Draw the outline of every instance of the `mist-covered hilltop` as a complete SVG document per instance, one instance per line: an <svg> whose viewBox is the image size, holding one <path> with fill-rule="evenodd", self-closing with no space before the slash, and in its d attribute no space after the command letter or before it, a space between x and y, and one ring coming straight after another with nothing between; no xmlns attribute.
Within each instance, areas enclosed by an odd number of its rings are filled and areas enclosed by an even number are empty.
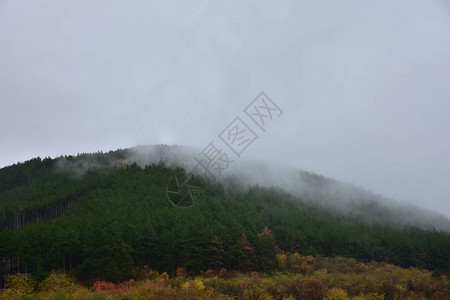
<svg viewBox="0 0 450 300"><path fill-rule="evenodd" d="M217 179L226 187L228 182L238 183L243 186L259 185L267 187L278 187L299 197L304 201L314 204L318 204L323 207L339 214L358 217L367 222L417 226L421 228L450 231L450 219L443 215L411 204L397 201L372 192L351 184L342 182L314 173L260 161L242 159L235 162L230 168L229 172ZM135 162L142 166L151 163L156 163L163 160L170 166L180 166L192 172L198 172L195 168L196 161L192 158L198 155L199 150L191 147L179 146L156 145L135 147L127 150L126 158L130 163Z"/></svg>
<svg viewBox="0 0 450 300"><path fill-rule="evenodd" d="M230 170L217 178L227 192L232 194L236 188L245 189L251 186L256 185L267 187L277 187L300 198L305 202L325 209L342 216L352 216L369 223L416 226L423 229L450 231L450 219L438 213L406 203L387 198L351 184L345 183L310 172L258 161L241 159L237 161L231 166ZM79 154L75 156L62 156L55 159L36 159L16 165L0 169L0 223L5 220L7 211L19 211L24 208L54 202L53 195L47 197L40 183L56 186L66 179L80 178L89 173L107 172L111 168L129 165L135 163L141 167L162 162L167 166L173 168L181 167L200 176L199 170L195 168L196 163L194 159L198 154L200 150L190 147L183 146L153 145L144 145L116 151ZM31 170L39 160L50 171L45 178L27 178L27 174L39 174L40 170ZM77 182L73 181L58 197L75 192ZM9 186L22 185L30 183L24 191L18 192L16 187L12 192Z"/></svg>
<svg viewBox="0 0 450 300"><path fill-rule="evenodd" d="M229 171L217 178L222 183L226 189L231 182L233 190L238 186L244 188L253 185L258 185L268 187L278 187L296 196L309 203L320 206L341 215L357 217L369 223L407 225L416 226L420 228L450 231L450 219L438 213L406 203L387 198L351 184L342 182L314 173L260 161L241 159L232 164ZM75 160L65 157L57 158L57 168L73 174L81 175L92 169L99 169L118 164L118 160L125 164L137 163L141 167L163 161L169 167L181 167L190 172L199 174L199 170L195 168L196 162L194 158L200 151L194 148L183 146L153 145L145 145L122 150L113 151L104 155L100 153L80 156Z"/></svg>
<svg viewBox="0 0 450 300"><path fill-rule="evenodd" d="M443 217L433 220L427 212L414 208L409 209L420 218L416 220L407 219L406 205L394 203L356 187L309 173L250 162L241 161L228 173L213 182L197 174L190 177L194 167L196 150L178 146L142 146L128 149L55 158L37 159L0 169L0 256L3 262L0 269L0 277L12 272L30 272L40 279L52 270L61 269L74 273L81 281L102 278L115 281L130 278L134 269L146 265L161 271L174 272L178 266L196 272L223 266L228 269L243 270L272 271L277 269L276 254L282 252L298 252L305 255L341 256L352 257L365 261L383 261L406 267L411 266L445 272L450 272L450 236L448 232L428 228L448 228L448 220ZM189 185L182 184L190 178ZM418 226L403 226L411 223Z"/></svg>

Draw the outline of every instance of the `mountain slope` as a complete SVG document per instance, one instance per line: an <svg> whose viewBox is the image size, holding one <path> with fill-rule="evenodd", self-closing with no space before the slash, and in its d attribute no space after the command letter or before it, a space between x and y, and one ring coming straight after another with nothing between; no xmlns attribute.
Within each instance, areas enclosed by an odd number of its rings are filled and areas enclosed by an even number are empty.
<svg viewBox="0 0 450 300"><path fill-rule="evenodd" d="M198 185L202 192L193 205L186 208L174 206L166 190L175 177L188 175L165 157L166 163L152 164L142 167L129 159L137 153L134 149L53 159L36 159L0 170L0 208L4 220L24 211L32 212L50 205L59 199L76 195L76 201L64 211L64 216L44 222L39 220L16 229L5 229L0 232L0 257L4 257L1 273L29 270L39 279L53 269L71 270L82 280L100 278L120 280L130 277L134 268L147 265L158 270L172 272L180 266L194 272L221 266L231 269L269 271L276 269L276 253L283 251L299 252L305 255L341 256L352 257L365 261L384 261L404 267L413 266L450 272L450 233L424 230L414 227L401 227L388 223L368 222L360 216L339 213L333 209L324 208L323 201L315 202L274 187L246 186L241 177L229 176L221 182L211 183L198 178ZM161 155L176 156L173 152L162 152L157 155L149 153L153 160ZM138 163L145 165L147 157Z"/></svg>

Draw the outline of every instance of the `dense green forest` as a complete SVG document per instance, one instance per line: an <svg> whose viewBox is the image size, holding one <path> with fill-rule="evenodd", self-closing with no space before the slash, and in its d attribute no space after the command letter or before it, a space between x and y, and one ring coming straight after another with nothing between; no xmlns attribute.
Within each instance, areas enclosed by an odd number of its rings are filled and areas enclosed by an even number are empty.
<svg viewBox="0 0 450 300"><path fill-rule="evenodd" d="M272 272L278 269L277 254L287 252L311 255L352 257L365 262L375 261L391 263L403 267L412 266L446 273L450 273L450 233L435 230L427 231L415 227L368 224L357 217L338 215L322 206L307 202L280 189L256 186L244 187L238 180L228 179L226 190L222 183L211 183L200 179L202 192L195 204L186 208L174 206L167 196L167 182L186 171L180 168L169 167L162 162L141 167L125 159L125 149L108 153L83 154L75 157L36 159L0 169L0 224L3 228L0 233L0 255L3 273L19 271L29 273L37 280L43 279L53 270L62 270L73 275L82 282L101 280L119 282L133 277L137 269L146 267L173 275L179 266L194 274L211 269L225 268L229 270ZM19 220L23 220L20 226L15 226ZM36 218L28 217L35 212Z"/></svg>

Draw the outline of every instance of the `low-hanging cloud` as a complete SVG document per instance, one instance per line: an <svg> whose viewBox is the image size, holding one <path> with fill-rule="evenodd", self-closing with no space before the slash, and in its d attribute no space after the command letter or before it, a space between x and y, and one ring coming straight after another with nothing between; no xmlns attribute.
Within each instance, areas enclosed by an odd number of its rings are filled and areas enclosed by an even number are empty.
<svg viewBox="0 0 450 300"><path fill-rule="evenodd" d="M379 1L375 3L356 1L230 1L224 2L186 1L102 1L90 2L45 0L39 1L0 1L0 166L39 156L43 157L128 147L138 144L179 144L203 147L211 140L263 89L282 107L286 114L245 155L274 163L312 171L360 185L393 198L408 201L449 215L450 141L446 131L450 126L447 82L450 77L450 12L446 1Z"/></svg>

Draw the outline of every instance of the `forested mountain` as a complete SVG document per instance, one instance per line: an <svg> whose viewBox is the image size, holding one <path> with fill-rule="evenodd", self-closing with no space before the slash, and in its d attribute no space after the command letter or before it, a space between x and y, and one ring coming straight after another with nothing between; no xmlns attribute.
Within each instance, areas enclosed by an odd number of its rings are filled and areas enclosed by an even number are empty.
<svg viewBox="0 0 450 300"><path fill-rule="evenodd" d="M341 199L345 197L342 186L334 192L327 185L340 186L335 181L304 172L296 173L299 179L298 190L247 184L248 167L242 176L230 175L217 182L211 182L194 175L199 192L195 197L194 205L173 205L176 201L168 194L175 179L190 176L176 161L186 161L185 168L189 169L190 152L183 152L181 147L158 146L137 148L56 158L36 159L0 169L0 256L2 260L1 272L31 272L37 279L44 278L51 270L60 269L73 274L82 281L100 280L120 281L132 277L136 269L144 266L174 274L177 267L183 267L192 273L224 267L230 270L257 271L271 272L277 269L276 254L284 252L298 252L304 255L336 256L353 257L365 262L376 261L392 263L404 267L411 266L450 273L450 233L435 229L427 230L414 226L400 226L401 222L390 222L389 214L395 214L376 199L358 201L358 195L367 195L357 189L348 201L353 209L347 210L327 207L325 197Z"/></svg>

